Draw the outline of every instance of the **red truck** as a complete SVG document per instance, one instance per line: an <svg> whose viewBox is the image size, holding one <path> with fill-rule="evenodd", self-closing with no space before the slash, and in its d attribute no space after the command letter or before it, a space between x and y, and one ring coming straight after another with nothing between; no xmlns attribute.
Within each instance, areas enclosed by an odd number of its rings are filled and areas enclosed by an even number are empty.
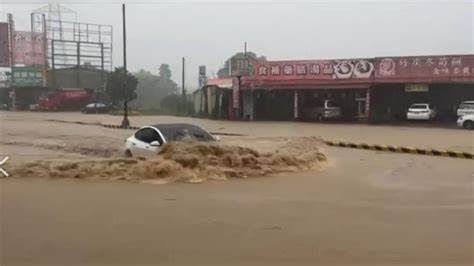
<svg viewBox="0 0 474 266"><path fill-rule="evenodd" d="M55 90L46 97L40 98L38 102L38 106L39 110L48 111L61 111L70 110L68 111L76 110L80 110L89 102L93 99L93 91L89 89L79 88L63 88Z"/></svg>

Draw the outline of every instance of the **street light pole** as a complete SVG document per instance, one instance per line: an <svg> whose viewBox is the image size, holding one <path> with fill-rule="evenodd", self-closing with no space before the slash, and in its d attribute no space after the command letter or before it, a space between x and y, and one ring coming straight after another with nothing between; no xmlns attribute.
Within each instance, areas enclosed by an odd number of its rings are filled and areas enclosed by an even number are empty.
<svg viewBox="0 0 474 266"><path fill-rule="evenodd" d="M185 57L183 57L182 60L182 94L183 108L185 108L186 104L186 96L185 79Z"/></svg>
<svg viewBox="0 0 474 266"><path fill-rule="evenodd" d="M238 97L239 101L238 106L236 113L236 115L237 119L242 119L244 115L243 106L243 96L241 90L241 82L242 74L246 75L248 75L247 70L248 72L248 67L245 65L244 70L245 73L241 73L241 74L237 75L238 85ZM246 64L247 64L247 43L245 40L244 45L244 64ZM242 72L240 69L239 72Z"/></svg>
<svg viewBox="0 0 474 266"><path fill-rule="evenodd" d="M122 8L123 30L123 61L124 79L123 90L124 94L124 98L123 111L124 113L122 122L121 127L126 128L130 126L130 123L128 119L128 109L127 88L127 67L126 46L126 19L125 4L122 4Z"/></svg>
<svg viewBox="0 0 474 266"><path fill-rule="evenodd" d="M13 41L14 27L13 14L10 13L6 16L8 16L8 28L9 44L8 42L9 47L10 55L9 54L10 60L11 71L10 84L11 90L9 95L11 100L11 109L12 111L16 111L16 98L15 77L15 68L13 58Z"/></svg>

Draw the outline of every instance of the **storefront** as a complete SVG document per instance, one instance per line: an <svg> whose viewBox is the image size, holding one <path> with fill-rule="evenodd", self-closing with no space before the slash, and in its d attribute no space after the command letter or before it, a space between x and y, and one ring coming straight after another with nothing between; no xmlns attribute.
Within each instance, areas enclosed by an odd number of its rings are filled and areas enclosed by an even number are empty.
<svg viewBox="0 0 474 266"><path fill-rule="evenodd" d="M342 111L342 115L339 119L348 120L367 119L369 111L370 90L374 69L374 65L372 59L344 59L340 60L315 60L293 61L268 61L252 62L252 74L242 79L241 89L243 95L252 95L243 98L244 114L253 114L253 116L246 115L245 119L270 120L312 120L316 118L312 113L321 101L332 100ZM246 103L252 98L251 104Z"/></svg>
<svg viewBox="0 0 474 266"><path fill-rule="evenodd" d="M11 105L14 98L15 102L15 109L22 110L29 109L31 105L36 104L40 96L44 95L48 92L48 88L46 86L45 72L43 67L32 67L34 66L19 67L15 66L13 69L13 77L14 91L12 87L10 90L10 103L9 105L11 109L13 107Z"/></svg>
<svg viewBox="0 0 474 266"><path fill-rule="evenodd" d="M375 122L380 121L397 121L404 120L409 106L414 103L430 103L438 110L438 121L451 121L456 119L456 109L462 101L474 100L474 55L454 55L452 56L430 56L408 57L391 57L375 58L375 64L376 68L372 92L371 120Z"/></svg>
<svg viewBox="0 0 474 266"><path fill-rule="evenodd" d="M341 108L341 116L337 119L348 121L405 121L407 108L414 103L429 103L436 107L439 121L452 121L456 116L456 109L462 101L474 100L474 55L447 55L437 56L386 57L371 59L313 60L291 61L260 61L250 62L251 68L249 77L242 77L240 91L234 79L233 89L234 107L240 109L240 118L247 120L315 120L318 113L313 111L326 101Z"/></svg>
<svg viewBox="0 0 474 266"><path fill-rule="evenodd" d="M232 86L233 84L232 79L209 79L206 85L201 88L193 93L194 111L197 116L215 119L233 119L232 96Z"/></svg>

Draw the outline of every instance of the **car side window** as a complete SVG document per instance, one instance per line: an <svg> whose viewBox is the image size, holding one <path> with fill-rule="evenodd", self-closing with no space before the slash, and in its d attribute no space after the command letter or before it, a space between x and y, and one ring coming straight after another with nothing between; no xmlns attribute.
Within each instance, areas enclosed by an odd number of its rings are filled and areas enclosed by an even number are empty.
<svg viewBox="0 0 474 266"><path fill-rule="evenodd" d="M147 138L145 137L146 133L146 129L142 129L138 131L135 134L135 138L141 141L143 141Z"/></svg>
<svg viewBox="0 0 474 266"><path fill-rule="evenodd" d="M465 102L461 104L459 108L460 109L467 109L471 110L474 109L474 103L469 102Z"/></svg>
<svg viewBox="0 0 474 266"><path fill-rule="evenodd" d="M153 136L153 132L154 130L150 128L145 128L140 130L135 133L135 138L136 138L141 141L148 143L150 143Z"/></svg>
<svg viewBox="0 0 474 266"><path fill-rule="evenodd" d="M145 128L140 130L135 133L135 138L146 143L150 143L154 141L158 141L162 146L163 142L163 141L158 133L154 129L150 128Z"/></svg>

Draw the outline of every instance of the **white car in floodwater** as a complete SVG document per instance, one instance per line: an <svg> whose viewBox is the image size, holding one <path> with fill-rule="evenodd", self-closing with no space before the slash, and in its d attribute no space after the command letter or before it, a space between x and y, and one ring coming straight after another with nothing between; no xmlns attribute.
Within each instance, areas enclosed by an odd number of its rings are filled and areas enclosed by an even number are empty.
<svg viewBox="0 0 474 266"><path fill-rule="evenodd" d="M131 136L125 140L125 157L144 157L156 155L167 142L184 140L211 141L217 141L218 139L205 130L197 126L189 124L157 124L143 127L138 130Z"/></svg>

